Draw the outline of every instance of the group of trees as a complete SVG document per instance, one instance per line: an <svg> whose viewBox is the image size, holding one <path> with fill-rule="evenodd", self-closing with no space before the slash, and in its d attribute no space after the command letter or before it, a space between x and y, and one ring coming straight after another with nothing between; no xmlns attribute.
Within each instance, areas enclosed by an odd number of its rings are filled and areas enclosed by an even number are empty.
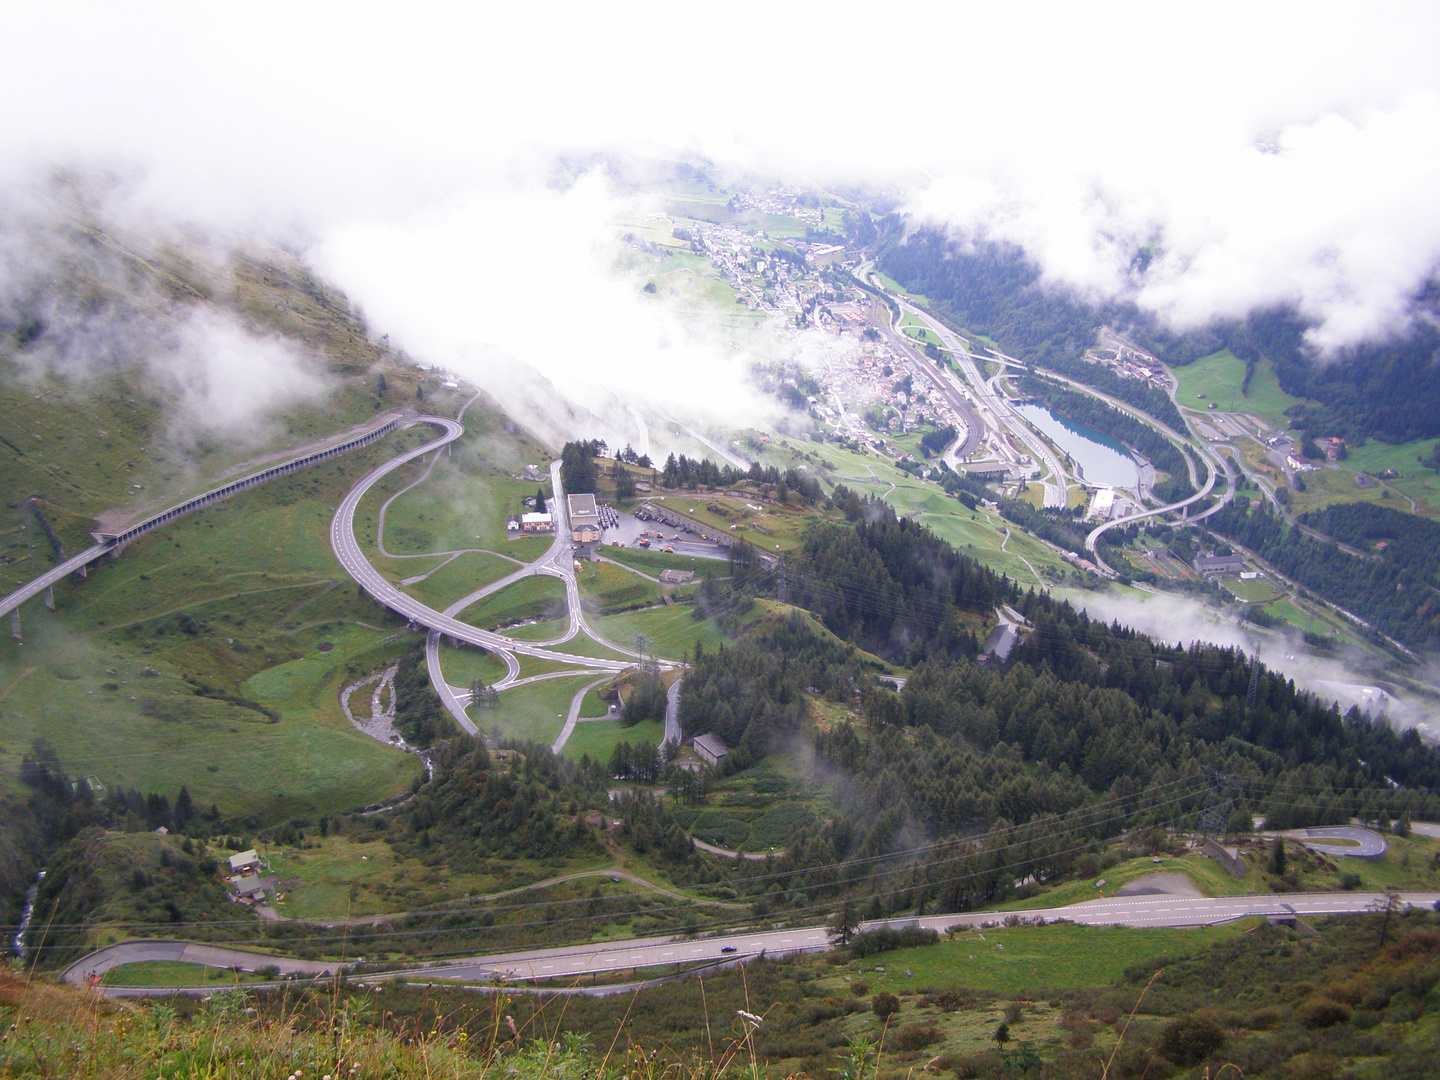
<svg viewBox="0 0 1440 1080"><path fill-rule="evenodd" d="M423 639L418 639L411 644L400 658L393 685L395 704L394 726L413 747L425 748L455 733L457 729L431 684L424 654ZM483 701L483 695L476 701Z"/></svg>
<svg viewBox="0 0 1440 1080"><path fill-rule="evenodd" d="M0 922L17 923L19 903L39 867L52 860L78 837L100 828L131 832L148 832L163 826L173 832L187 831L204 837L225 828L217 807L200 810L183 784L172 798L160 792L142 793L134 788L95 791L85 779L67 775L50 743L40 739L22 758L18 774L23 793L0 798Z"/></svg>
<svg viewBox="0 0 1440 1080"><path fill-rule="evenodd" d="M601 849L597 833L583 822L583 810L605 807L604 780L598 770L585 771L565 759L550 754L546 746L506 745L503 763L488 751L483 740L458 734L432 752L433 776L387 823L392 845L427 862L442 863L454 871L477 870L490 858L548 859Z"/></svg>
<svg viewBox="0 0 1440 1080"><path fill-rule="evenodd" d="M1440 756L1412 731L1400 733L1353 710L1344 715L1234 648L1163 643L1118 625L1100 622L1047 595L1021 590L885 507L841 494L838 503L857 519L851 526L820 527L788 562L790 596L814 608L837 635L914 667L903 690L895 692L797 611L778 634L758 627L733 647L699 657L681 695L682 722L688 732L714 731L740 749L726 761L743 768L758 752L786 741L802 722L807 692L851 703L863 722L833 724L814 734L815 751L847 781L835 791L836 815L798 831L783 854L765 864L766 903L792 903L795 896L868 896L867 919L932 903L951 910L991 902L1060 873L1099 871L1098 852L1124 828L1154 828L1148 844L1164 850L1164 826L1197 821L1212 799L1206 769L1222 770L1239 786L1231 818L1260 813L1281 828L1440 812ZM1031 626L1004 671L974 663L969 631L945 630L1001 603L1013 604ZM918 860L874 861L904 848L914 836L962 837L989 830L984 841L947 844Z"/></svg>
<svg viewBox="0 0 1440 1080"><path fill-rule="evenodd" d="M846 489L836 488L835 501L851 523L818 526L808 533L799 552L788 561L788 585L793 601L818 613L830 630L872 652L908 664L927 656L974 657L978 643L960 613L989 613L997 604L1015 601L1020 593L1013 583L961 554L912 519L898 517L890 506L877 500L862 500Z"/></svg>
<svg viewBox="0 0 1440 1080"><path fill-rule="evenodd" d="M632 780L642 783L655 783L660 777L662 764L657 747L645 740L633 745L627 741L622 741L615 746L607 765L609 774L613 779Z"/></svg>
<svg viewBox="0 0 1440 1080"><path fill-rule="evenodd" d="M793 468L782 471L773 466L763 466L756 462L744 471L729 465L722 466L707 458L693 459L672 453L665 462L660 475L661 482L667 487L683 487L693 490L698 487L715 488L729 487L748 481L774 487L778 498L784 502L791 493L807 504L816 502L822 497L822 489L817 479Z"/></svg>
<svg viewBox="0 0 1440 1080"><path fill-rule="evenodd" d="M607 445L601 440L580 440L564 443L561 455L561 482L567 494L595 493L600 477L600 470L596 459L604 454Z"/></svg>
<svg viewBox="0 0 1440 1080"><path fill-rule="evenodd" d="M1265 505L1255 509L1237 499L1206 521L1212 531L1252 550L1286 576L1365 619L1395 639L1416 648L1432 648L1440 643L1440 596L1435 590L1440 563L1440 524L1372 503L1337 504L1302 517L1302 522L1342 542L1364 549L1384 539L1387 548L1368 556L1355 556L1293 528Z"/></svg>
<svg viewBox="0 0 1440 1080"><path fill-rule="evenodd" d="M932 456L940 453L957 437L957 430L952 424L924 434L920 440L920 447L925 456Z"/></svg>

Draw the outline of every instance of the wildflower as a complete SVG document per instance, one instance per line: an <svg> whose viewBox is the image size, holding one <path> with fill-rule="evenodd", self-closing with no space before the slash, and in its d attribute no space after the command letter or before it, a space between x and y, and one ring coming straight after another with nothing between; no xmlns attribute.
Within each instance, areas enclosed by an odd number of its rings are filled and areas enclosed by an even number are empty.
<svg viewBox="0 0 1440 1080"><path fill-rule="evenodd" d="M737 1015L746 1020L758 1026L763 1022L761 1017L744 1010L737 1010Z"/></svg>

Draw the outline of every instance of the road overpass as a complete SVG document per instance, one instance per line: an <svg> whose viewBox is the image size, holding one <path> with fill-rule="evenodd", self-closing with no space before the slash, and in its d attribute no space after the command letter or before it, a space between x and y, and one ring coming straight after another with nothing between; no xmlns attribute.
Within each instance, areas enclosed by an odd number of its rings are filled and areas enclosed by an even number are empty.
<svg viewBox="0 0 1440 1080"><path fill-rule="evenodd" d="M116 555L128 543L185 515L255 486L314 464L329 460L370 444L409 422L408 413L388 412L357 433L347 434L293 458L227 483L174 505L123 529L93 532L97 544L36 578L0 601L0 616L12 615L12 633L19 637L18 608L30 599L47 591L73 573L81 573L105 555Z"/></svg>

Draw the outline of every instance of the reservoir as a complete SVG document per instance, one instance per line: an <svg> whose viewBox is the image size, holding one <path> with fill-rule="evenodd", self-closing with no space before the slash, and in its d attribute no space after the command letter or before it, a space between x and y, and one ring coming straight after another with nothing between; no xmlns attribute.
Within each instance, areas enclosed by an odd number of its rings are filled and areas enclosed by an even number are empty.
<svg viewBox="0 0 1440 1080"><path fill-rule="evenodd" d="M1030 404L1016 406L1016 411L1066 453L1079 468L1086 483L1133 489L1138 482L1139 472L1137 463L1123 444L1097 431L1039 405Z"/></svg>

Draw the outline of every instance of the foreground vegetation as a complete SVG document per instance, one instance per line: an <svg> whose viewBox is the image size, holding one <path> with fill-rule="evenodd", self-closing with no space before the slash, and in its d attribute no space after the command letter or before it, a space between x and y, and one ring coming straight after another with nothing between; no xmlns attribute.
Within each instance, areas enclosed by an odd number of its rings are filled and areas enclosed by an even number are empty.
<svg viewBox="0 0 1440 1080"><path fill-rule="evenodd" d="M897 1080L922 1072L968 1078L1189 1077L1231 1066L1247 1077L1415 1080L1428 1077L1440 1045L1440 925L1431 914L1328 919L1312 930L1249 923L1194 932L1022 925L967 931L939 944L857 957L844 948L823 957L759 963L605 997L495 992L483 995L381 979L370 987L330 981L278 991L250 990L230 975L206 998L155 999L140 1005L103 1001L84 992L0 974L0 1072L7 1076L412 1077L738 1077L863 1077ZM156 982L185 973L151 966L139 974Z"/></svg>

